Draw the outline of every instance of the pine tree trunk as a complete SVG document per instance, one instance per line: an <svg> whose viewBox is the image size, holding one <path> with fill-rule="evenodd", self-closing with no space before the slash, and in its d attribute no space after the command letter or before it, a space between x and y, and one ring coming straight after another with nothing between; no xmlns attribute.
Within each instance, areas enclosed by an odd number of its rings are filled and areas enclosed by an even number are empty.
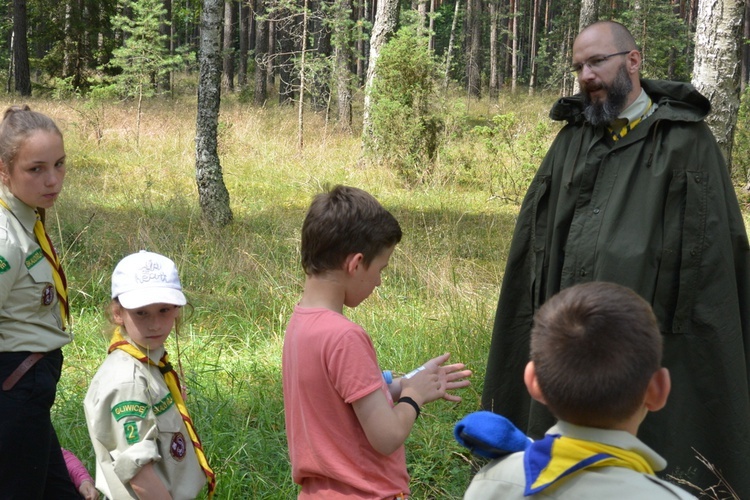
<svg viewBox="0 0 750 500"><path fill-rule="evenodd" d="M199 196L199 201L203 215L209 224L222 227L230 223L233 217L229 204L229 194L224 184L217 146L218 120L221 95L221 65L222 61L220 37L222 24L222 0L203 0L203 8L201 16L201 33L199 57L200 72L199 81L196 132L196 179Z"/></svg>
<svg viewBox="0 0 750 500"><path fill-rule="evenodd" d="M247 72L248 44L250 17L250 10L247 2L243 0L239 1L239 16L240 20L239 27L239 56L237 76L238 86L241 90L247 86Z"/></svg>
<svg viewBox="0 0 750 500"><path fill-rule="evenodd" d="M692 84L711 101L712 110L706 121L713 132L731 170L731 154L739 104L741 39L745 6L743 0L701 0L699 4L695 40L696 52L694 62Z"/></svg>
<svg viewBox="0 0 750 500"><path fill-rule="evenodd" d="M13 70L15 85L15 91L22 96L31 96L30 68L29 64L27 40L27 13L26 0L13 0L13 32L14 36L13 59L14 66Z"/></svg>
<svg viewBox="0 0 750 500"><path fill-rule="evenodd" d="M499 10L499 6L496 0L491 0L489 6L489 12L490 32L489 43L490 47L489 54L490 61L489 88L490 97L494 98L498 96L499 92L498 69L498 52L497 48L498 38Z"/></svg>
<svg viewBox="0 0 750 500"><path fill-rule="evenodd" d="M454 13L451 28L448 46L446 53L446 58L444 80L444 88L447 88L449 80L451 64L451 59L455 37L458 16L460 4L460 0L455 0Z"/></svg>
<svg viewBox="0 0 750 500"><path fill-rule="evenodd" d="M482 4L481 0L467 0L467 14L466 19L468 36L466 69L467 73L467 88L468 94L478 98L481 93L481 75L480 70L481 66L480 62L481 48L481 16Z"/></svg>

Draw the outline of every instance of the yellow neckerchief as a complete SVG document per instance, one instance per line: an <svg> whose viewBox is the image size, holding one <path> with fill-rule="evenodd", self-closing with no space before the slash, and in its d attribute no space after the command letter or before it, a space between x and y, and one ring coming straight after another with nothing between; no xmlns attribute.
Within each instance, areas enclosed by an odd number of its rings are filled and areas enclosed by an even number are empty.
<svg viewBox="0 0 750 500"><path fill-rule="evenodd" d="M109 354L116 349L120 349L143 363L158 367L163 376L178 410L181 415L193 444L198 461L206 475L208 482L209 499L213 497L216 483L215 475L209 465L198 436L183 399L180 389L179 378L169 362L166 350L158 364L154 362L145 354L126 340L122 335L119 327L117 327L112 337L108 351Z"/></svg>
<svg viewBox="0 0 750 500"><path fill-rule="evenodd" d="M612 138L615 142L624 137L640 123L649 116L650 116L654 109L653 103L649 96L648 103L644 112L641 116L629 122L621 128L619 132L615 132L612 128L608 128Z"/></svg>
<svg viewBox="0 0 750 500"><path fill-rule="evenodd" d="M654 470L646 459L640 454L636 452L598 442L582 440L559 435L546 434L543 439L533 442L525 452L524 465L526 481L524 495L527 496L539 492L572 474L585 469L604 467L622 467L646 474L654 475Z"/></svg>
<svg viewBox="0 0 750 500"><path fill-rule="evenodd" d="M66 330L67 325L71 323L68 295L67 280L59 259L41 221L39 214L35 210L36 216L36 221L34 227L34 233L41 250L43 254L51 266L53 274L53 279L58 298L62 322L62 330ZM0 204L10 212L12 211L6 202L0 198Z"/></svg>

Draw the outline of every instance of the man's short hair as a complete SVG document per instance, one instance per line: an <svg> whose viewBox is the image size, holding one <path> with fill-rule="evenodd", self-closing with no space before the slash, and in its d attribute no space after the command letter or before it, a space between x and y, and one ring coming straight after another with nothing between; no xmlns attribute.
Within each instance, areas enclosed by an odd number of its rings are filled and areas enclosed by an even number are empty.
<svg viewBox="0 0 750 500"><path fill-rule="evenodd" d="M599 25L606 26L609 28L615 46L619 51L628 50L638 50L638 47L633 36L626 26L618 22L609 20L601 20L592 23L582 30L583 31L593 26Z"/></svg>
<svg viewBox="0 0 750 500"><path fill-rule="evenodd" d="M649 304L630 289L612 283L592 282L571 287L550 298L536 313L531 334L531 358L534 363L539 386L549 408L556 417L574 424L599 427L610 427L632 416L643 402L650 379L661 366L663 340L654 314Z"/></svg>
<svg viewBox="0 0 750 500"><path fill-rule="evenodd" d="M397 244L402 239L402 232L398 221L370 194L360 189L347 186L337 185L333 189L315 196L307 213L302 227L301 246L301 256L302 266L306 274L315 275L328 271L341 269L348 255L359 253L364 254L363 262L367 267L380 252Z"/></svg>

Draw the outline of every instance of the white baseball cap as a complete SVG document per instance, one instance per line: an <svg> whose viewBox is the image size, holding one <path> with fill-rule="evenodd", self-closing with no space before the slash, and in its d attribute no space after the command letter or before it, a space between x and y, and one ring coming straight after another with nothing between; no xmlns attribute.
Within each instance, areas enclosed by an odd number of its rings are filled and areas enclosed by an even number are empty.
<svg viewBox="0 0 750 500"><path fill-rule="evenodd" d="M129 255L122 259L116 266L112 276L112 299L117 298L122 306L127 309L134 309L157 303L173 304L180 306L185 305L187 301L183 293L176 266L172 260L159 254L142 250L140 252Z"/></svg>

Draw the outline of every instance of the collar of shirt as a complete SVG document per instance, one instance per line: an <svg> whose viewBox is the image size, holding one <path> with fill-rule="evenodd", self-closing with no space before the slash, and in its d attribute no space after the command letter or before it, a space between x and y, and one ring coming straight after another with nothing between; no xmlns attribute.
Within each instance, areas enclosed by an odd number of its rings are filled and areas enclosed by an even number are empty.
<svg viewBox="0 0 750 500"><path fill-rule="evenodd" d="M0 196L8 205L13 215L23 226L32 235L37 218L36 211L31 207L24 203L13 195L4 184L0 181Z"/></svg>

